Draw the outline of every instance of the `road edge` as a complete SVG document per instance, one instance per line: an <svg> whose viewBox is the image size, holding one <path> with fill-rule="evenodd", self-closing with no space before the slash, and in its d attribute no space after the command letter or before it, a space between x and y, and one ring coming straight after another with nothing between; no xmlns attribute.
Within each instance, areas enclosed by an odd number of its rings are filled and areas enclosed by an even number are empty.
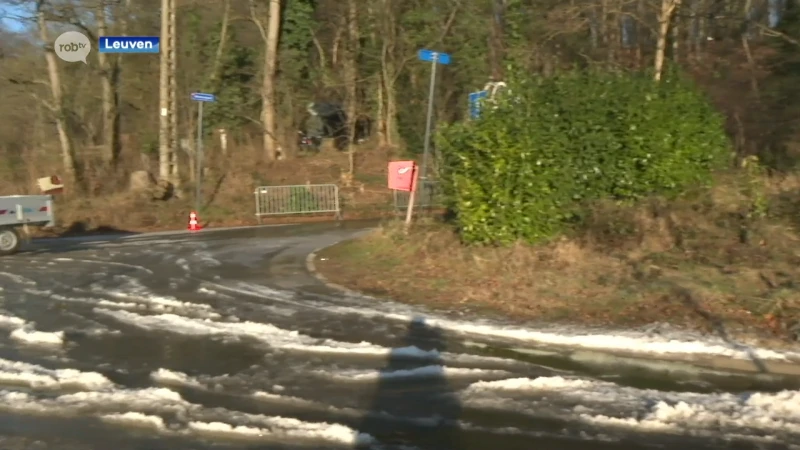
<svg viewBox="0 0 800 450"><path fill-rule="evenodd" d="M325 245L317 248L307 255L305 263L306 270L315 278L329 288L339 291L348 295L358 296L363 295L362 293L355 291L344 286L334 283L327 279L316 267L315 261L319 252L349 240L359 238L357 237L348 237L337 241L331 244Z"/></svg>
<svg viewBox="0 0 800 450"><path fill-rule="evenodd" d="M569 353L572 357L577 356L581 359L602 359L636 366L642 368L652 367L654 363L668 366L681 367L690 366L700 370L708 370L732 373L743 376L768 376L796 378L800 376L800 364L791 361L769 360L761 360L757 361L712 355L672 355L668 357L644 354L637 352L627 352L599 349L587 349L575 346L552 346L553 348ZM345 294L355 296L363 296L364 294L332 282L325 277L317 268L315 262L319 252L349 240L356 239L362 236L350 236L317 248L306 256L305 266L310 275L327 287Z"/></svg>

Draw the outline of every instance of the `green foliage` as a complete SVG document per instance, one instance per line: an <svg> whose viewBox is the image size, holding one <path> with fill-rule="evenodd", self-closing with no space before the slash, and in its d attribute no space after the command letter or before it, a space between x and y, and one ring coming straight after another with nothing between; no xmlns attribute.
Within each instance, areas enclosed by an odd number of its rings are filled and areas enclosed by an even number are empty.
<svg viewBox="0 0 800 450"><path fill-rule="evenodd" d="M312 99L312 93L307 89L317 75L311 65L311 59L309 55L313 53L314 21L313 17L316 0L290 0L283 2L283 6L278 58L278 65L280 69L279 88L280 103L284 114L291 116L299 111L304 111L308 101Z"/></svg>
<svg viewBox="0 0 800 450"><path fill-rule="evenodd" d="M251 85L258 71L257 50L242 44L234 23L228 23L226 44L223 50L218 73L211 73L222 33L222 18L204 19L201 10L194 9L187 12L183 39L192 50L183 56L196 70L186 75L186 83L191 90L213 93L218 97L216 102L204 104L204 123L206 134L211 134L213 129L221 127L235 129L249 123L245 117L258 115L258 96L254 96ZM211 29L208 22L214 24Z"/></svg>
<svg viewBox="0 0 800 450"><path fill-rule="evenodd" d="M445 193L465 241L484 244L505 244L519 239L535 242L552 238L579 221L587 203L600 199L630 202L651 195L675 196L686 188L711 182L711 171L729 164L731 154L722 117L714 111L706 99L688 80L673 74L659 84L646 75L575 71L550 78L512 75L509 85L511 94L500 100L496 109L485 108L484 117L474 122L453 124L439 131L438 140Z"/></svg>
<svg viewBox="0 0 800 450"><path fill-rule="evenodd" d="M255 77L257 55L255 51L238 43L235 32L229 29L231 34L229 44L225 52L218 79L209 81L207 91L217 94L217 101L206 105L209 132L218 126L233 129L240 127L249 122L243 117L257 114L258 96L254 96L249 84Z"/></svg>

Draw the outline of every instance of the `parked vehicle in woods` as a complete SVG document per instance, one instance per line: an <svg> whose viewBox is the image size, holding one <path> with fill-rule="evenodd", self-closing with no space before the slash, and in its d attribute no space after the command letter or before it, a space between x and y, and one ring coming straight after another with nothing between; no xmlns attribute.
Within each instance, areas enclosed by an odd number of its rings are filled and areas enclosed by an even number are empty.
<svg viewBox="0 0 800 450"><path fill-rule="evenodd" d="M298 145L301 150L308 151L319 151L323 139L333 139L335 147L340 150L345 150L351 140L348 130L348 118L342 106L334 103L310 102L307 108L308 116L305 122L303 129L298 131ZM371 135L371 120L365 116L356 117L355 132L351 141L361 143Z"/></svg>

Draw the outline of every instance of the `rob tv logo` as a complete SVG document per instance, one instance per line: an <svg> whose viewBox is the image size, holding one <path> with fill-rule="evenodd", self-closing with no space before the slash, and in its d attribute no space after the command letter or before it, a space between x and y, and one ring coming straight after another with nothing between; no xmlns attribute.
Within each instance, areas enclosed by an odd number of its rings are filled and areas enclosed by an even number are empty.
<svg viewBox="0 0 800 450"><path fill-rule="evenodd" d="M78 50L82 50L86 48L87 48L87 44L82 43L78 43L72 42L73 43L59 45L59 51L64 52L77 52Z"/></svg>
<svg viewBox="0 0 800 450"><path fill-rule="evenodd" d="M87 36L75 31L69 31L60 35L56 40L54 44L53 49L57 56L61 59L68 62L82 62L87 63L86 59L91 50L91 44Z"/></svg>

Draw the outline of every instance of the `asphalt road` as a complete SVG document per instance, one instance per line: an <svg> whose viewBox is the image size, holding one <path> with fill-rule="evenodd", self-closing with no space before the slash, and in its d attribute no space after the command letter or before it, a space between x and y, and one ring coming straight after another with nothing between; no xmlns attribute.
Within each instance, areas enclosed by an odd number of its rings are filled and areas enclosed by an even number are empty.
<svg viewBox="0 0 800 450"><path fill-rule="evenodd" d="M364 231L365 223L264 227L191 233L114 236L36 241L22 254L0 260L0 449L238 449L343 448L468 450L489 449L632 449L684 447L688 449L785 448L800 441L800 422L793 422L795 392L765 385L763 394L716 384L708 379L656 380L615 372L589 373L574 369L550 356L524 360L489 354L474 342L493 343L465 332L446 331L427 325L424 312L400 305L333 291L305 272L305 258L312 250Z"/></svg>

